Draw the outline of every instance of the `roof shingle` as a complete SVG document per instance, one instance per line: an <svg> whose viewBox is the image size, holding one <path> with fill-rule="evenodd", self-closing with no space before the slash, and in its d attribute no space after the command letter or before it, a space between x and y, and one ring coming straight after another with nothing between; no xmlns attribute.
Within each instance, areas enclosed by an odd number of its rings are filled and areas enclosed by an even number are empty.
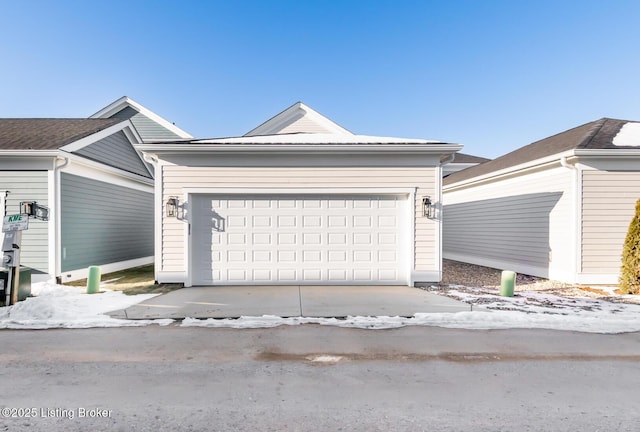
<svg viewBox="0 0 640 432"><path fill-rule="evenodd" d="M460 171L447 176L444 181L444 186L519 165L531 161L574 149L619 149L623 147L613 145L613 139L624 125L630 121L608 118L602 118L565 131L525 146L497 158Z"/></svg>
<svg viewBox="0 0 640 432"><path fill-rule="evenodd" d="M21 118L17 119L0 119L0 150L54 150L126 120L122 119L55 119L33 118Z"/></svg>

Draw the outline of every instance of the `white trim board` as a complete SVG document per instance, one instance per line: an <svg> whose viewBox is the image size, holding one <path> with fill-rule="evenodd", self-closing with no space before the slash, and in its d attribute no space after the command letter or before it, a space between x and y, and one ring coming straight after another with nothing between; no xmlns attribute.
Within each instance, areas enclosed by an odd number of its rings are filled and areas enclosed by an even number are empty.
<svg viewBox="0 0 640 432"><path fill-rule="evenodd" d="M153 264L155 258L151 256L152 257L147 257L135 259L100 265L101 273L104 274L118 271L130 268ZM73 270L64 272L61 276L61 281L64 283L87 278L89 273L88 268Z"/></svg>

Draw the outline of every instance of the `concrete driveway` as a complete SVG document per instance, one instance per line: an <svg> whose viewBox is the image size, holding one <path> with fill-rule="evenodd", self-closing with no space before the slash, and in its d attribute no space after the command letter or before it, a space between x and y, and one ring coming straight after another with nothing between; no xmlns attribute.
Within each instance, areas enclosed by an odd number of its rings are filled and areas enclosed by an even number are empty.
<svg viewBox="0 0 640 432"><path fill-rule="evenodd" d="M135 319L153 319L168 318L179 319L187 317L198 318L237 318L241 316L255 316L270 315L286 317L404 316L409 318L417 313L457 312L470 310L470 305L417 288L402 286L221 286L219 287L195 287L185 288L155 297L121 311L116 311L110 314L114 318Z"/></svg>

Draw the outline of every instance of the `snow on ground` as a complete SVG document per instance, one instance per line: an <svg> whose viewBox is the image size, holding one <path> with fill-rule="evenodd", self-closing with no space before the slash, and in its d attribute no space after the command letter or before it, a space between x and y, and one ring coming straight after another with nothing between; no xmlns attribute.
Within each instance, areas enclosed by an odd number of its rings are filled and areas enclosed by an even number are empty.
<svg viewBox="0 0 640 432"><path fill-rule="evenodd" d="M412 317L349 317L345 319L300 317L284 318L273 316L251 317L242 317L238 319L209 319L205 320L188 318L182 321L182 327L210 327L253 328L274 327L282 325L314 324L369 329L387 329L408 326L434 326L450 328L488 329L536 328L597 333L619 333L640 331L640 305L614 302L590 298L567 298L552 294L537 292L519 292L513 297L501 297L490 291L478 288L458 287L435 292L473 305L473 311L452 313L433 313L417 314ZM620 296L619 300L629 300Z"/></svg>
<svg viewBox="0 0 640 432"><path fill-rule="evenodd" d="M44 282L32 284L31 291L33 296L12 306L0 308L0 329L32 329L65 328L115 327L126 326L141 326L154 323L163 325L170 324L174 320L156 320L134 321L116 319L104 314L111 311L123 309L155 296L157 294L147 294L132 296L128 296L118 291L109 291L93 294L86 294L84 288L57 285Z"/></svg>
<svg viewBox="0 0 640 432"><path fill-rule="evenodd" d="M611 297L607 300L584 297L567 297L536 291L518 291L514 297L499 297L494 291L478 288L455 286L448 289L434 292L474 305L472 312L416 314L412 317L348 317L344 319L299 317L283 318L275 316L243 317L236 319L184 319L180 325L186 327L264 328L286 325L314 324L367 329L385 329L409 326L435 326L451 328L484 329L534 328L599 333L619 333L640 331L640 305L627 302L633 299L623 296ZM174 320L122 320L109 317L106 312L123 309L154 296L150 294L129 296L117 291L108 291L96 294L84 294L85 289L42 283L32 285L32 297L11 307L0 308L0 328L25 329L139 326L153 324L168 325Z"/></svg>

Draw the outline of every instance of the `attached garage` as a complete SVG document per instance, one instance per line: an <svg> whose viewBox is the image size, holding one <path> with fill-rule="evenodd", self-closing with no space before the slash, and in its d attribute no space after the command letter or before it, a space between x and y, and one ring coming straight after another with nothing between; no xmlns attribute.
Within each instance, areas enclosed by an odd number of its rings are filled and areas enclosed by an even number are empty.
<svg viewBox="0 0 640 432"><path fill-rule="evenodd" d="M156 168L156 277L159 282L176 282L191 285L410 285L440 281L441 277L441 219L440 208L442 166L462 146L425 140L354 135L299 102L242 137L147 144L140 147Z"/></svg>

